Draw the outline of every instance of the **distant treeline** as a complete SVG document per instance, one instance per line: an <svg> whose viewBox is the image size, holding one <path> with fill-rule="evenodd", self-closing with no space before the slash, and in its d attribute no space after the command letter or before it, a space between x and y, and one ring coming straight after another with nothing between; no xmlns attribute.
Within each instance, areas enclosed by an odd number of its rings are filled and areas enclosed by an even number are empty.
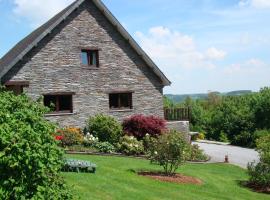
<svg viewBox="0 0 270 200"><path fill-rule="evenodd" d="M207 99L208 95L207 93L200 93L198 94L181 94L183 95L166 94L165 96L172 100L172 101L176 103L180 103L184 101L188 97L192 98L193 100L200 99ZM253 92L250 90L236 90L238 91L233 91L225 93L216 92L212 92L210 93L214 93L220 96L238 96L246 94L249 94Z"/></svg>
<svg viewBox="0 0 270 200"><path fill-rule="evenodd" d="M205 98L193 99L189 96L184 99L184 101L177 103L168 96L164 96L164 101L165 107L173 108L184 107L191 107L191 131L198 131L205 134L205 138L213 140L231 142L232 144L249 147L254 147L256 139L264 135L270 134L270 87L266 87L255 93L250 92L239 95L239 92L230 93L231 95L221 95L215 92L207 94Z"/></svg>

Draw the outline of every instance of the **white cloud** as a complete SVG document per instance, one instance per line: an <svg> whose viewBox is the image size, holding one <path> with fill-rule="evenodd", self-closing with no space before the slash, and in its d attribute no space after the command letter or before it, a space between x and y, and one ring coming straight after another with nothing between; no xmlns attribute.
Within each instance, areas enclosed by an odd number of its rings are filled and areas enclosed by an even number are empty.
<svg viewBox="0 0 270 200"><path fill-rule="evenodd" d="M270 0L240 0L239 5L240 7L244 7L248 6L259 9L265 9L270 8Z"/></svg>
<svg viewBox="0 0 270 200"><path fill-rule="evenodd" d="M213 47L209 48L206 52L206 57L210 59L216 60L220 60L224 59L227 53L225 51L216 49L215 47Z"/></svg>
<svg viewBox="0 0 270 200"><path fill-rule="evenodd" d="M270 0L252 0L251 3L252 6L256 8L270 8Z"/></svg>
<svg viewBox="0 0 270 200"><path fill-rule="evenodd" d="M40 25L45 22L63 9L75 0L14 0L14 3L15 7L13 10L16 15L20 17L22 17L26 19L30 22L32 26L36 26Z"/></svg>
<svg viewBox="0 0 270 200"><path fill-rule="evenodd" d="M225 74L245 73L251 73L249 74L255 73L260 70L261 71L265 71L265 69L270 69L267 64L262 61L258 59L253 59L255 58L251 59L250 59L242 63L232 64L224 69Z"/></svg>
<svg viewBox="0 0 270 200"><path fill-rule="evenodd" d="M147 34L140 32L136 32L136 37L144 50L157 62L159 66L164 69L173 68L184 68L189 69L198 68L207 69L211 69L215 68L214 61L219 60L225 58L226 52L219 50L214 47L212 47L206 50L206 53L199 51L197 48L194 40L191 36L182 34L177 31L173 31L167 28L159 26L160 27L154 27L150 29Z"/></svg>

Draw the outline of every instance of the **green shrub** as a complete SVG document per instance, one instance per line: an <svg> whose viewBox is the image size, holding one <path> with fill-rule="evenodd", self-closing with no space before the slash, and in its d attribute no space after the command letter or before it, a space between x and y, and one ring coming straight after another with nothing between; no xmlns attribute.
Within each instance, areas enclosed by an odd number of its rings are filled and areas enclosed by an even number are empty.
<svg viewBox="0 0 270 200"><path fill-rule="evenodd" d="M248 164L248 173L250 178L249 179L249 184L256 187L256 188L260 188L263 190L267 191L270 187L270 165L266 163L262 162L257 163L257 164L254 162Z"/></svg>
<svg viewBox="0 0 270 200"><path fill-rule="evenodd" d="M108 142L98 142L97 144L96 142L95 148L96 148L100 151L98 152L105 153L111 153L115 152L115 147L111 144Z"/></svg>
<svg viewBox="0 0 270 200"><path fill-rule="evenodd" d="M88 121L88 126L87 128L90 133L91 134L96 137L98 137L99 141L104 142L108 142L112 144L116 144L119 140L122 135L122 127L120 123L115 119L112 117L99 114L94 117L90 117L90 118Z"/></svg>
<svg viewBox="0 0 270 200"><path fill-rule="evenodd" d="M190 147L183 134L173 130L172 130L167 133L160 136L156 139L152 141L150 153L150 157L149 158L152 163L154 163L158 164L163 167L164 171L166 175L173 175L180 165L182 165L186 160L190 158Z"/></svg>
<svg viewBox="0 0 270 200"><path fill-rule="evenodd" d="M258 164L257 164L253 162L248 164L248 173L250 177L249 182L249 183L267 191L268 190L270 189L270 135L269 135L259 138L256 143L257 145L257 152L258 150L260 156L260 160Z"/></svg>
<svg viewBox="0 0 270 200"><path fill-rule="evenodd" d="M252 135L250 132L245 131L241 132L239 135L235 135L233 141L232 139L232 144L235 145L246 147L252 147L253 142Z"/></svg>
<svg viewBox="0 0 270 200"><path fill-rule="evenodd" d="M269 135L262 137L256 140L258 141L256 141L257 147L257 151L259 152L260 156L260 160L265 163L268 163L270 166L270 135Z"/></svg>
<svg viewBox="0 0 270 200"><path fill-rule="evenodd" d="M188 160L195 161L205 161L209 158L208 157L204 152L205 151L201 150L197 144L192 145L189 147L191 148L190 155L190 159Z"/></svg>
<svg viewBox="0 0 270 200"><path fill-rule="evenodd" d="M229 141L227 134L222 131L220 134L219 141L228 143Z"/></svg>
<svg viewBox="0 0 270 200"><path fill-rule="evenodd" d="M139 155L143 153L144 151L143 143L142 141L138 141L135 137L131 136L125 136L121 138L117 146L118 151L127 155Z"/></svg>
<svg viewBox="0 0 270 200"><path fill-rule="evenodd" d="M254 147L257 145L255 144L257 139L261 138L262 137L270 135L270 131L265 129L261 130L256 130L253 135Z"/></svg>
<svg viewBox="0 0 270 200"><path fill-rule="evenodd" d="M56 127L51 123L43 118L43 117L47 110L38 103L31 102L26 96L16 96L12 93L8 92L0 92L0 140L1 146L0 151L2 152L0 155L0 191L2 191L1 199L71 199L71 196L59 174L63 164L63 153L58 147L53 135Z"/></svg>
<svg viewBox="0 0 270 200"><path fill-rule="evenodd" d="M151 148L152 139L153 141L155 138L150 136L149 134L146 134L142 141L143 143L144 150L145 154L148 154Z"/></svg>

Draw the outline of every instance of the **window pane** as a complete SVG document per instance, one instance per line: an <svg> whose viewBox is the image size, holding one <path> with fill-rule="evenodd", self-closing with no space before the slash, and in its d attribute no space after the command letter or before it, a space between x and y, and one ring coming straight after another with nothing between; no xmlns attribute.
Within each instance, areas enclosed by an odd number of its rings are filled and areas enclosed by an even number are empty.
<svg viewBox="0 0 270 200"><path fill-rule="evenodd" d="M110 108L112 109L119 108L118 101L118 94L110 94L109 96L109 100Z"/></svg>
<svg viewBox="0 0 270 200"><path fill-rule="evenodd" d="M45 106L50 108L52 112L53 111L56 111L56 105L57 97L55 96L50 95L46 95L45 97L44 95L44 104Z"/></svg>
<svg viewBox="0 0 270 200"><path fill-rule="evenodd" d="M122 94L118 95L120 96L120 108L126 108L130 107L129 102L129 94L128 94L124 93L126 94Z"/></svg>
<svg viewBox="0 0 270 200"><path fill-rule="evenodd" d="M91 65L95 65L96 67L97 63L97 53L94 51L92 51L91 59L91 63L90 61Z"/></svg>
<svg viewBox="0 0 270 200"><path fill-rule="evenodd" d="M72 96L70 95L61 95L63 96L59 96L59 111L67 111L72 112Z"/></svg>
<svg viewBox="0 0 270 200"><path fill-rule="evenodd" d="M110 94L109 96L109 100L110 108L113 109L128 109L126 108L132 109L132 93L119 93L115 94Z"/></svg>
<svg viewBox="0 0 270 200"><path fill-rule="evenodd" d="M87 52L82 51L83 52L81 52L82 64L87 65L88 65L88 56Z"/></svg>

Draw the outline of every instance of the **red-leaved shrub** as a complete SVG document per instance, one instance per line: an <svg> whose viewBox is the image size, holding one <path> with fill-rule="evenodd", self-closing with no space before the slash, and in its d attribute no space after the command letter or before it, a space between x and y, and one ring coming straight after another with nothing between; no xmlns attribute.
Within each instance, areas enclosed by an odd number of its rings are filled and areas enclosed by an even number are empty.
<svg viewBox="0 0 270 200"><path fill-rule="evenodd" d="M122 126L123 124L123 129L126 135L133 136L140 140L145 137L146 134L148 134L153 137L155 137L162 134L162 132L166 130L166 121L158 117L153 116L135 115L124 120Z"/></svg>

